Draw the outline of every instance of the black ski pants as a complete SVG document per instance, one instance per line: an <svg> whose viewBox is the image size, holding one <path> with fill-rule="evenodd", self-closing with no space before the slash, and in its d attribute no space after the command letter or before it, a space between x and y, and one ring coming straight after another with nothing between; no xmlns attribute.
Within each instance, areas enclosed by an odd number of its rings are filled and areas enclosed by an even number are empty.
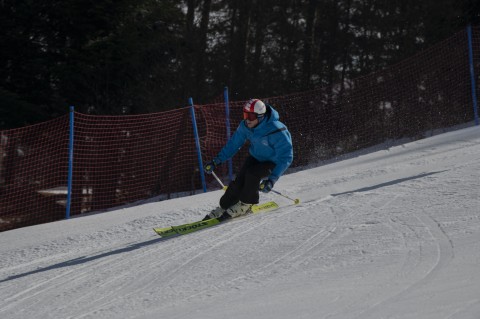
<svg viewBox="0 0 480 319"><path fill-rule="evenodd" d="M259 184L262 179L268 177L276 165L271 161L261 162L251 156L248 156L236 177L233 181L231 181L225 193L220 200L220 206L224 209L226 209L237 203L239 200L245 203L254 204L259 203Z"/></svg>

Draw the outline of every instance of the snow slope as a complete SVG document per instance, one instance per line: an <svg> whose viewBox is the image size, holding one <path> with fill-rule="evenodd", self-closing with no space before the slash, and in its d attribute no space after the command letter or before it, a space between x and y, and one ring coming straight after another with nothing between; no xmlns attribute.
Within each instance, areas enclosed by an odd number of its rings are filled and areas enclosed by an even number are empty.
<svg viewBox="0 0 480 319"><path fill-rule="evenodd" d="M221 191L142 205L110 212L0 233L0 318L305 318L480 318L480 127L471 127L282 177L274 189L303 200L300 206L288 206L274 212L255 215L185 236L163 240L153 233L152 227L176 224L197 220L218 201ZM274 199L286 205L288 201L274 194L267 194L262 199Z"/></svg>

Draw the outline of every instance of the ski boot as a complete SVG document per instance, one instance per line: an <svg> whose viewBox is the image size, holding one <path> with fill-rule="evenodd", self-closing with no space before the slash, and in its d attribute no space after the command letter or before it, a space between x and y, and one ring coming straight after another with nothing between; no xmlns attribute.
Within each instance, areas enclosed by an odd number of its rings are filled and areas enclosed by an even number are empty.
<svg viewBox="0 0 480 319"><path fill-rule="evenodd" d="M238 202L229 208L225 211L222 216L227 214L228 215L232 218L238 217L244 215L245 215L251 212L251 208L254 204L243 203L242 201L238 201Z"/></svg>
<svg viewBox="0 0 480 319"><path fill-rule="evenodd" d="M219 206L214 209L202 219L203 221L215 218L219 218L225 211L224 209Z"/></svg>

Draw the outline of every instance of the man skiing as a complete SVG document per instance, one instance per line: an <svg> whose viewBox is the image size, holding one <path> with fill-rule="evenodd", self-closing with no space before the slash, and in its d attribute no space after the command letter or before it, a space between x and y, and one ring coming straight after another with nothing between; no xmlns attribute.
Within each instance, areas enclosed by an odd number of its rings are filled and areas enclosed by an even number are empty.
<svg viewBox="0 0 480 319"><path fill-rule="evenodd" d="M215 218L223 220L240 216L248 213L253 205L259 203L259 190L265 193L269 192L280 177L290 165L293 159L293 153L291 136L286 126L279 121L279 114L274 108L258 99L251 99L243 107L243 120L232 137L213 160L205 165L205 172L211 174L217 166L234 156L247 140L250 140L249 154L235 179L229 185L225 193L220 200L219 206L207 215L204 220Z"/></svg>

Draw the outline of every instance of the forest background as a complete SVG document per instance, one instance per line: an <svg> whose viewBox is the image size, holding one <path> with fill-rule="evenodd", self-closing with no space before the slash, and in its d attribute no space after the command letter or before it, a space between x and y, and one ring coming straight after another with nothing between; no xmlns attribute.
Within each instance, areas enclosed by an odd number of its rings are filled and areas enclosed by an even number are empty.
<svg viewBox="0 0 480 319"><path fill-rule="evenodd" d="M480 2L472 0L404 0L390 1L368 0L236 0L200 0L1 0L0 11L0 130L35 124L68 113L70 105L75 105L76 111L87 114L118 115L158 112L185 106L189 97L193 97L196 104L219 102L225 85L229 87L231 100L284 95L338 83L342 84L399 62L459 31L469 24L478 25L480 21Z"/></svg>

